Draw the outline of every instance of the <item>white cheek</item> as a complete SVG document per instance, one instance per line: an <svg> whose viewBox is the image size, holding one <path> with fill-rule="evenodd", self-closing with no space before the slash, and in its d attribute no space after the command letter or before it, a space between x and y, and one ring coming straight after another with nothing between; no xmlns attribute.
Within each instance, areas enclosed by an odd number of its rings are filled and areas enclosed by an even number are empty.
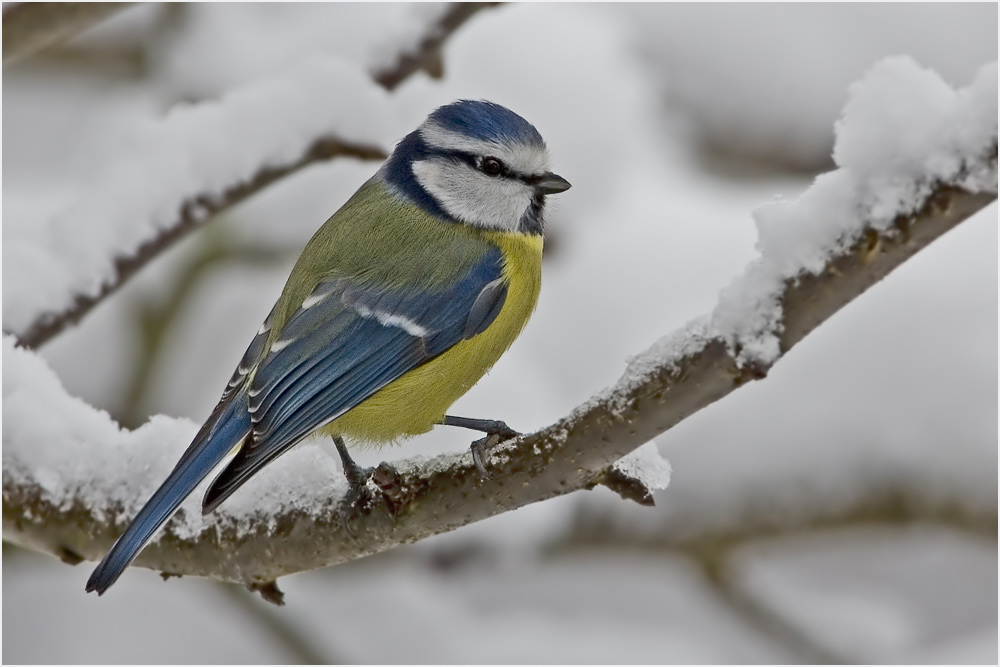
<svg viewBox="0 0 1000 667"><path fill-rule="evenodd" d="M517 231L522 215L531 203L532 192L530 187L523 183L502 178L491 178L462 164L440 160L425 160L413 163L413 172L418 181L447 213L464 222L485 228L509 231Z"/></svg>

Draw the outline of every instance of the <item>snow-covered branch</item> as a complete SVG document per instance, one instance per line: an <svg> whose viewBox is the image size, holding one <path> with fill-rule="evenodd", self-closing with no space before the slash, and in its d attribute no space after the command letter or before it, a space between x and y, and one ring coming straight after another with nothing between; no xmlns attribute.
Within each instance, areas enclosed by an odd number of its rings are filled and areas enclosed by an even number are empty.
<svg viewBox="0 0 1000 667"><path fill-rule="evenodd" d="M95 291L75 294L70 305L59 311L47 311L36 317L18 338L20 344L32 348L40 346L67 328L79 322L98 304L120 288L147 264L187 235L207 222L211 217L236 205L276 181L314 162L339 157L350 157L367 160L385 159L386 152L376 145L342 141L332 136L324 136L315 140L298 159L275 167L264 166L247 180L223 188L214 195L203 193L184 198L178 204L178 215L169 226L164 227L142 242L132 252L116 255L112 261L112 277L100 283Z"/></svg>
<svg viewBox="0 0 1000 667"><path fill-rule="evenodd" d="M79 320L159 254L217 214L241 202L272 183L316 162L342 156L374 160L385 158L385 148L398 133L389 120L389 99L384 90L391 90L420 68L433 69L444 41L471 16L494 3L463 3L449 6L416 34L397 46L398 52L368 73L331 57L316 57L278 78L252 83L217 100L174 108L164 118L135 131L128 153L96 177L84 196L28 238L8 238L4 259L20 279L4 283L4 329L27 347L39 346Z"/></svg>
<svg viewBox="0 0 1000 667"><path fill-rule="evenodd" d="M298 446L210 517L201 516L194 496L135 563L168 573L200 575L261 586L287 574L343 562L441 533L525 505L614 480L631 479L629 497L640 499L636 486L662 483L669 468L644 449L645 460L620 459L699 410L751 380L763 378L770 367L816 327L931 242L997 198L997 67L983 67L971 86L957 92L906 58L882 62L854 87L839 130L835 158L841 168L822 177L796 202L765 205L755 213L760 235L760 256L723 292L715 311L668 336L632 360L623 378L550 427L519 439L494 456L492 479L480 479L468 454L399 462L377 474L389 511L374 511L360 519L353 539L340 528L337 508L344 488L336 465L314 447ZM3 527L5 539L74 560L99 558L172 465L196 429L192 423L158 416L137 431L122 431L110 418L68 395L38 357L4 337Z"/></svg>
<svg viewBox="0 0 1000 667"><path fill-rule="evenodd" d="M462 2L451 3L449 7L431 27L412 49L402 49L394 62L378 69L374 74L374 79L388 90L393 90L415 72L422 69L428 72L431 76L440 77L443 72L441 57L441 48L450 35L480 10L498 6L502 2Z"/></svg>

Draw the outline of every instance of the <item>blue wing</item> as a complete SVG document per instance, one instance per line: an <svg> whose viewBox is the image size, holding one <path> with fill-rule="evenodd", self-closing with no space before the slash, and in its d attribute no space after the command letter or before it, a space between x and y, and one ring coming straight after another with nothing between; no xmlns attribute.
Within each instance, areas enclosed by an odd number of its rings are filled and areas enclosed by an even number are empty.
<svg viewBox="0 0 1000 667"><path fill-rule="evenodd" d="M295 314L290 317L268 352L257 365L245 394L252 424L250 436L224 471L214 480L204 499L204 512L212 511L256 472L307 435L340 416L410 370L434 358L458 342L482 332L494 321L506 297L506 282L502 276L502 254L493 248L459 281L433 293L375 286L350 278L334 278L319 284Z"/></svg>
<svg viewBox="0 0 1000 667"><path fill-rule="evenodd" d="M267 338L274 309L252 341L226 388L219 402L170 474L139 512L125 531L95 569L87 582L86 590L102 594L112 585L165 521L173 514L184 500L252 429L252 422L239 390L249 371L261 357Z"/></svg>
<svg viewBox="0 0 1000 667"><path fill-rule="evenodd" d="M228 384L218 405L170 474L90 576L86 590L102 593L112 585L164 522L242 439L244 445L207 491L202 509L209 513L265 465L308 434L341 415L401 375L440 354L459 341L482 332L494 321L506 298L506 283L502 277L502 257L498 248L486 253L462 280L435 293L380 288L354 279L338 278L321 283L285 325L270 349L265 349L270 333L273 310L254 338Z"/></svg>

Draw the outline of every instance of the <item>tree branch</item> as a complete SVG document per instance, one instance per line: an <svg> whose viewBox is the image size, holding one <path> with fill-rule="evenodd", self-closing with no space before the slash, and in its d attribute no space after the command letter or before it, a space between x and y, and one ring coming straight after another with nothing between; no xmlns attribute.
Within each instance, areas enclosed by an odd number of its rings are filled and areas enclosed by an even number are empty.
<svg viewBox="0 0 1000 667"><path fill-rule="evenodd" d="M220 584L216 585L219 593L229 599L260 633L268 635L271 644L285 650L289 661L302 665L322 665L351 664L356 661L347 660L338 654L332 652L324 645L319 645L301 625L295 622L294 618L265 605L261 605L254 595L232 584Z"/></svg>
<svg viewBox="0 0 1000 667"><path fill-rule="evenodd" d="M123 286L147 264L188 234L206 224L209 219L247 199L274 182L315 162L340 157L350 157L369 160L381 160L387 156L380 147L345 142L333 137L321 137L315 141L299 159L289 164L276 167L263 167L250 181L231 186L217 196L202 194L194 195L182 204L177 221L154 237L144 242L131 255L120 255L114 259L115 277L113 281L103 283L96 294L77 294L72 304L64 311L43 313L18 337L20 345L33 349L40 346L70 326L76 324L96 306Z"/></svg>
<svg viewBox="0 0 1000 667"><path fill-rule="evenodd" d="M871 489L842 506L831 508L826 500L804 497L800 504L807 509L799 514L754 511L756 496L740 503L751 510L733 516L725 525L709 520L699 523L697 517L678 524L671 521L651 526L647 523L637 526L622 523L613 512L579 511L565 535L551 546L555 552L584 548L604 548L610 545L646 550L680 552L710 568L715 562L747 544L797 535L872 526L937 525L993 541L997 538L997 507L971 507L961 498L939 500L927 498L924 487L903 482Z"/></svg>
<svg viewBox="0 0 1000 667"><path fill-rule="evenodd" d="M835 665L852 663L836 651L827 648L780 614L771 609L739 586L729 574L722 563L701 561L703 571L715 590L721 602L728 606L733 614L762 635L789 651L794 657L793 661L802 664Z"/></svg>
<svg viewBox="0 0 1000 667"><path fill-rule="evenodd" d="M416 71L423 69L436 78L440 78L442 73L441 48L449 36L480 10L500 6L503 2L463 2L451 4L449 10L443 14L436 24L420 42L414 51L404 51L399 54L395 63L374 73L374 80L389 90L393 90Z"/></svg>
<svg viewBox="0 0 1000 667"><path fill-rule="evenodd" d="M204 576L252 585L271 582L286 574L333 565L429 537L525 505L603 483L611 463L749 381L766 376L766 367L737 363L737 351L718 334L709 334L703 322L678 332L676 338L684 342L675 354L643 359L643 369L630 371L615 385L552 426L521 438L497 455L491 479L480 479L469 455L445 455L427 462L400 462L393 471L383 467L377 477L386 497L386 511L373 510L352 527L357 539L345 534L338 519L339 498L327 497L319 507L283 509L270 515L265 509L254 520L240 524L220 510L195 537L181 537L169 522L162 537L140 555L135 564L169 573ZM798 275L785 281L780 298L783 317L778 327L782 355L813 329L931 242L996 199L996 190L972 194L947 184L938 184L917 213L898 217L890 228L867 221L858 240L833 254L821 273ZM82 496L54 503L37 482L19 480L5 469L3 483L3 527L5 539L69 558L97 559L104 554L125 526L97 518ZM996 146L985 159L995 182ZM121 516L121 507L102 507L105 516Z"/></svg>
<svg viewBox="0 0 1000 667"><path fill-rule="evenodd" d="M665 521L659 524L621 522L613 511L587 509L577 513L568 532L550 546L551 553L560 554L611 548L685 556L699 565L723 602L745 622L787 649L798 663L849 664L851 660L812 638L810 634L757 598L732 573L731 557L747 545L823 532L871 527L887 528L911 525L944 527L986 540L997 539L997 506L972 508L960 498L942 501L929 500L922 485L904 483L889 487L872 488L847 504L834 508L821 499L802 497L798 505L806 510L800 513L750 511L734 515L725 526L709 520L699 524L697 517L679 524ZM754 508L757 497L749 497L740 502L744 508Z"/></svg>
<svg viewBox="0 0 1000 667"><path fill-rule="evenodd" d="M3 11L3 66L33 54L73 37L112 15L135 4L130 2L117 3L111 2L23 2Z"/></svg>
<svg viewBox="0 0 1000 667"><path fill-rule="evenodd" d="M285 164L263 167L248 181L232 185L220 193L193 193L180 207L177 220L154 237L147 240L131 253L118 255L114 260L114 279L104 282L94 294L77 294L71 304L63 310L41 313L22 332L4 331L17 337L20 345L29 348L37 348L68 327L76 324L97 305L120 288L149 262L188 234L204 225L209 219L252 196L272 183L316 162L329 160L335 157L351 157L370 160L383 160L387 154L377 146L350 142L333 136L321 136L297 159ZM500 3L458 3L449 7L414 49L404 48L394 62L373 74L374 80L391 91L420 68L434 70L439 69L440 49L449 36L479 10L494 6ZM6 37L7 21L5 16L4 25Z"/></svg>

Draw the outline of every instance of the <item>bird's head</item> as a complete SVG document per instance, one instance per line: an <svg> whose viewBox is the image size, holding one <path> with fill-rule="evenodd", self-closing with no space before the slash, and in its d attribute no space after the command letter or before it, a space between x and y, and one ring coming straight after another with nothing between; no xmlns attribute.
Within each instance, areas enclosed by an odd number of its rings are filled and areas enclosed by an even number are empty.
<svg viewBox="0 0 1000 667"><path fill-rule="evenodd" d="M379 173L381 177L395 193L408 199L427 212L446 220L490 229L535 234L542 234L545 196L565 191L570 187L569 182L549 170L549 157L543 139L535 128L519 115L500 105L491 102L462 100L442 107L433 112L418 129L405 137L398 145Z"/></svg>

